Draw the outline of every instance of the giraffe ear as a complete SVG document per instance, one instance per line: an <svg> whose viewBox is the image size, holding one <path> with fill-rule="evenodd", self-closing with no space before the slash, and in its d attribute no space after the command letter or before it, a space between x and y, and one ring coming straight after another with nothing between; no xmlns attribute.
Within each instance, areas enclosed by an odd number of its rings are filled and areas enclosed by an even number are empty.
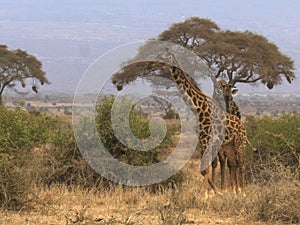
<svg viewBox="0 0 300 225"><path fill-rule="evenodd" d="M231 92L233 96L234 95L238 92L238 89L236 88L232 88Z"/></svg>

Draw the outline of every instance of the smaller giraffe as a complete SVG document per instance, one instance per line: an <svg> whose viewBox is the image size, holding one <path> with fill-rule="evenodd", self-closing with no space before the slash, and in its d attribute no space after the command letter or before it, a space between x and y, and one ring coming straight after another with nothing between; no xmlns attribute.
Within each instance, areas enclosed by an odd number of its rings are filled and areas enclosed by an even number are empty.
<svg viewBox="0 0 300 225"><path fill-rule="evenodd" d="M221 170L221 189L224 190L225 188L225 164L227 158L227 163L229 168L230 174L230 181L231 187L234 191L234 185L238 191L238 180L237 167L238 167L233 148L235 147L231 144L226 145L222 145L221 149L218 154ZM230 84L229 84L223 79L222 79L215 84L214 94L214 98L221 96L223 96L225 102L226 108L226 112L236 116L241 120L241 113L239 107L233 99L233 95L237 93L238 89ZM212 181L215 182L217 162L213 163L212 177ZM246 142L254 152L256 149L252 147L247 137Z"/></svg>
<svg viewBox="0 0 300 225"><path fill-rule="evenodd" d="M237 104L233 101L233 96L238 90L234 87L230 85L223 79L219 80L220 81L213 80L214 84L214 90L213 97L216 101L219 106L221 102L225 102L226 112L236 116L241 120L241 115L240 110ZM222 145L220 151L218 152L218 156L220 165L221 175L221 190L225 190L225 165L227 159L227 164L229 168L230 174L230 182L232 190L234 190L234 183L238 191L238 181L237 183L238 178L237 171L236 167L238 166L236 162L234 151L233 148L235 147L230 143L226 145ZM216 178L216 168L218 164L217 159L215 159L212 164L212 182L216 183L215 182Z"/></svg>
<svg viewBox="0 0 300 225"><path fill-rule="evenodd" d="M238 89L234 86L232 84L228 83L223 79L222 78L219 82L219 86L222 90L222 94L223 94L226 106L226 112L236 116L240 119L242 119L241 116L241 112L239 107L235 101L233 99L233 95L235 95L238 91ZM257 149L253 147L247 138L246 142L252 151L256 153Z"/></svg>

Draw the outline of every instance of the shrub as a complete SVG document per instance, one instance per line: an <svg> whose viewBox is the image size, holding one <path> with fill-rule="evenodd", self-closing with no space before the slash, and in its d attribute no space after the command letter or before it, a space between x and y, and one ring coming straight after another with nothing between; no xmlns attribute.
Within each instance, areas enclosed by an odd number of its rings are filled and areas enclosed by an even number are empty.
<svg viewBox="0 0 300 225"><path fill-rule="evenodd" d="M49 186L53 184L63 184L69 187L78 186L89 189L102 185L106 187L113 185L107 180L93 170L89 165L86 158L83 158L77 146L71 127L70 117L53 117L36 110L32 110L28 112L18 108L11 110L0 107L0 205L7 207L13 205L21 205L27 201L33 185L38 186ZM131 149L120 142L114 134L110 118L113 98L107 97L99 104L97 110L96 123L100 139L113 157L125 163L133 165L142 166L151 165L161 161L170 152L165 152L165 148L174 142L172 138L178 128L176 125L171 125L167 124L167 130L166 135L162 143L157 148L147 151L139 151ZM150 133L149 122L145 116L132 111L130 114L130 126L131 130L135 136L141 139L149 138ZM148 188L152 191L162 190L162 187L178 187L183 180L182 172L179 172L168 180ZM150 124L153 131L153 137L159 139L164 133L162 128L159 123L155 123ZM79 122L84 126L89 126L88 118L84 118ZM130 104L129 100L124 99L125 104ZM86 145L93 143L86 139ZM124 126L117 127L123 132ZM120 116L116 119L123 119Z"/></svg>
<svg viewBox="0 0 300 225"><path fill-rule="evenodd" d="M131 149L123 144L115 135L115 132L112 126L111 117L111 112L114 100L114 97L105 97L102 102L98 105L96 121L97 121L97 129L101 140L104 146L109 150L111 155L126 163L133 165L143 166L152 164L160 161L160 157L164 157L165 153L161 153L160 150L164 147L172 142L172 137L174 134L176 129L174 125L167 127L167 132L165 137L162 143L156 148L152 150L144 151L139 151ZM131 131L139 140L148 138L150 136L149 121L143 117L137 114L132 110L129 115L129 122ZM152 127L153 135L154 138L159 138L163 135L163 131L160 126L154 123ZM121 125L116 127L117 131L122 134L128 133L127 128ZM129 136L128 140L126 137L127 145L131 144L135 145L134 141ZM125 98L121 101L124 101L123 104L132 104L128 99ZM124 115L120 115L120 117L114 118L117 122L122 120ZM152 146L143 146L146 148Z"/></svg>
<svg viewBox="0 0 300 225"><path fill-rule="evenodd" d="M29 161L27 156L23 153L22 161L11 154L4 153L0 153L0 206L7 208L19 208L24 202L28 200L28 196L30 193L31 188L29 180L26 176L26 171L24 174L24 163Z"/></svg>
<svg viewBox="0 0 300 225"><path fill-rule="evenodd" d="M35 145L46 141L47 125L47 116L36 116L29 113L18 108L15 110L8 110L0 106L0 186L0 204L6 207L22 205L22 203L26 201L31 189L30 177L28 175L28 168L30 165L32 158L31 150Z"/></svg>
<svg viewBox="0 0 300 225"><path fill-rule="evenodd" d="M46 149L44 149L40 154L36 156L35 161L37 165L34 165L33 168L40 167L40 169L35 175L35 179L38 184L44 186L50 186L54 184L60 184L68 186L69 188L74 187L80 187L84 188L89 189L96 187L103 183L105 180L90 167L86 161L82 156L81 153L77 147L73 134L72 130L68 128L60 128L55 129Z"/></svg>
<svg viewBox="0 0 300 225"><path fill-rule="evenodd" d="M66 126L56 126L63 123L63 119L59 120L51 127L51 131L48 138L48 148L43 150L41 154L37 156L37 163L42 165L38 173L34 175L40 184L48 186L55 184L65 184L69 186L80 186L89 189L99 186L110 187L114 184L104 178L91 168L89 163L94 163L88 161L90 156L83 158L81 153L78 148L71 129ZM165 156L161 149L156 149L148 151L138 151L130 149L121 143L115 135L111 122L111 108L115 98L109 97L105 97L99 104L97 108L96 121L97 130L101 141L113 157L127 164L142 166L151 165L158 162ZM142 138L147 138L150 134L147 120L143 116L139 115L132 111L130 114L130 127L135 136ZM88 147L93 148L93 141L83 135L92 127L92 122L90 117L83 117L78 121L78 125L76 129L81 129L82 137L83 145ZM167 181L150 188L151 190L158 189L162 186L177 186L182 180L182 174L178 174ZM176 129L176 127L172 125L168 131L163 143L164 147L172 142L172 136ZM161 135L158 127L154 125L153 130L158 129L156 131L158 135ZM117 127L123 132L124 126ZM131 104L127 99L124 99L125 103Z"/></svg>
<svg viewBox="0 0 300 225"><path fill-rule="evenodd" d="M103 144L113 157L127 164L138 166L145 166L157 163L164 159L169 152L165 152L165 147L169 145L173 142L172 138L178 127L174 125L167 125L166 135L161 144L157 148L145 151L134 150L124 145L115 135L111 120L112 107L115 100L113 97L105 97L98 106L96 119L99 136ZM129 115L129 121L131 132L139 139L144 139L149 137L150 133L149 124L149 120L132 110ZM183 176L181 172L176 173L178 174L161 183L152 186L148 188L153 191L161 189L161 187L171 187L178 186L183 180ZM153 138L159 138L163 135L163 131L160 125L152 123ZM116 127L121 134L128 132L126 127L120 126ZM131 105L132 103L126 97L122 99L122 104L127 104ZM124 115L121 115L114 119L118 121L122 120ZM133 143L131 138L125 139L129 143ZM120 107L118 104L116 107Z"/></svg>
<svg viewBox="0 0 300 225"><path fill-rule="evenodd" d="M258 150L258 154L248 154L246 162L247 162L251 172L248 177L252 177L257 182L269 182L273 180L275 181L283 179L291 179L295 178L299 179L300 157L300 114L294 115L285 114L277 117L260 117L246 116L246 124L249 138L252 144L256 146Z"/></svg>

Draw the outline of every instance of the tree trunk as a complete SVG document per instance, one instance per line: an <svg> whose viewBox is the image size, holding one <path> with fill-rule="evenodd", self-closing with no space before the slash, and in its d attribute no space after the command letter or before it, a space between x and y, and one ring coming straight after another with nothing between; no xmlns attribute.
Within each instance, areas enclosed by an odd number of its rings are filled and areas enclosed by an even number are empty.
<svg viewBox="0 0 300 225"><path fill-rule="evenodd" d="M0 107L4 106L2 94L0 94Z"/></svg>
<svg viewBox="0 0 300 225"><path fill-rule="evenodd" d="M6 86L7 85L1 85L0 83L0 88L1 86L0 91L0 107L4 106L3 96L4 90Z"/></svg>

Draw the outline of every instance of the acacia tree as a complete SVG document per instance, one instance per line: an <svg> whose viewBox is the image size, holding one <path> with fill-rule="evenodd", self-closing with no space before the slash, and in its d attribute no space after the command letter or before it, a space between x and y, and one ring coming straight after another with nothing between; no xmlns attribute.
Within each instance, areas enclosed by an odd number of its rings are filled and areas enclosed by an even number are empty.
<svg viewBox="0 0 300 225"><path fill-rule="evenodd" d="M223 31L213 22L207 19L193 17L183 22L173 24L170 28L159 35L159 40L167 41L181 45L193 51L206 62L209 68L212 69L215 78L223 77L233 85L237 83L250 83L261 82L271 89L275 85L281 84L284 77L290 84L295 77L294 70L294 63L292 59L280 52L277 46L269 41L261 35L253 33L249 31L242 32L232 31Z"/></svg>
<svg viewBox="0 0 300 225"><path fill-rule="evenodd" d="M28 83L28 80L30 80L31 89L37 93L38 91L38 81L41 85L50 83L46 77L45 78L45 73L42 69L42 63L35 57L29 54L25 51L19 49L15 50L9 50L6 45L0 45L0 107L3 103L3 95L5 88L8 88L17 91L17 87L20 85L24 89Z"/></svg>
<svg viewBox="0 0 300 225"><path fill-rule="evenodd" d="M173 24L170 28L162 32L157 39L161 41L166 41L180 45L192 51L204 61L216 79L223 78L233 85L237 83L254 83L261 82L270 89L275 85L281 84L284 78L291 83L295 77L293 60L289 57L280 52L277 46L269 41L261 35L253 33L249 31L242 32L234 31L224 31L219 28L217 24L210 20L196 17L192 17L182 22ZM124 84L128 83L134 80L138 77L143 77L147 73L155 69L145 69L144 65L140 64L138 65L129 67L121 72L113 75L113 82L120 90ZM166 72L163 70L162 75Z"/></svg>

